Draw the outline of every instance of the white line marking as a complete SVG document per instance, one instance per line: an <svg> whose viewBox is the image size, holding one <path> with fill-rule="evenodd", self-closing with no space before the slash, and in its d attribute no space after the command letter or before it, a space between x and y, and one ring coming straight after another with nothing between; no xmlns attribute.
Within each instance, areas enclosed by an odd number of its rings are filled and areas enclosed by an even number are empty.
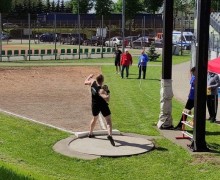
<svg viewBox="0 0 220 180"><path fill-rule="evenodd" d="M98 117L100 125L102 129L106 130L107 128L104 122L104 118L102 114L100 112L99 115L99 119Z"/></svg>
<svg viewBox="0 0 220 180"><path fill-rule="evenodd" d="M61 128L55 126L50 124L45 123L35 120L31 118L26 117L21 115L16 114L2 109L0 109L0 112L2 112L10 115L24 119L30 121L43 125L50 127L55 129L60 130L64 132L70 133L71 134L75 134L75 132L71 131Z"/></svg>

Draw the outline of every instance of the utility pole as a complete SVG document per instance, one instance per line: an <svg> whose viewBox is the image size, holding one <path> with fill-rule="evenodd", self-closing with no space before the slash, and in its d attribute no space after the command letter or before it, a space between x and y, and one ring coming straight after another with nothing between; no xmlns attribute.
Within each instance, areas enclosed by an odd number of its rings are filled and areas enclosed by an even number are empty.
<svg viewBox="0 0 220 180"><path fill-rule="evenodd" d="M122 46L122 52L124 52L125 47L124 46L124 42L125 34L124 36L125 30L125 0L123 0L122 3L122 37L123 41Z"/></svg>
<svg viewBox="0 0 220 180"><path fill-rule="evenodd" d="M78 0L78 35L79 41L78 39L79 47L79 60L80 58L80 45L81 41L80 28L80 13L79 9L80 11L79 6L79 1L81 0Z"/></svg>

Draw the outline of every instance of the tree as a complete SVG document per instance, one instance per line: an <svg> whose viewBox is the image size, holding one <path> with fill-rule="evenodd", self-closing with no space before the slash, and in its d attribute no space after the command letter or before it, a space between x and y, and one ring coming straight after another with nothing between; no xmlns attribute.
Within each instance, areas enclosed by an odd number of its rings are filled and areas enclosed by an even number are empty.
<svg viewBox="0 0 220 180"><path fill-rule="evenodd" d="M12 0L1 0L0 13L9 13L11 9L12 4Z"/></svg>
<svg viewBox="0 0 220 180"><path fill-rule="evenodd" d="M51 5L50 0L47 0L46 3L46 9L45 7L46 12L50 12L51 10Z"/></svg>
<svg viewBox="0 0 220 180"><path fill-rule="evenodd" d="M144 9L145 8L147 12L152 12L154 15L156 11L158 11L159 8L162 7L163 3L163 0L158 0L154 1L150 0L143 0L144 5Z"/></svg>
<svg viewBox="0 0 220 180"><path fill-rule="evenodd" d="M65 7L64 0L62 0L60 6L60 12L65 12Z"/></svg>
<svg viewBox="0 0 220 180"><path fill-rule="evenodd" d="M55 4L54 0L53 0L51 4L51 12L55 12Z"/></svg>
<svg viewBox="0 0 220 180"><path fill-rule="evenodd" d="M77 15L78 11L78 2L79 4L79 13L82 14L87 14L92 8L94 4L93 3L94 0L72 0L72 4L73 10L72 8L73 13L76 13Z"/></svg>
<svg viewBox="0 0 220 180"><path fill-rule="evenodd" d="M111 13L113 9L113 1L111 0L96 0L95 7L95 9L97 16L101 17L103 15L104 17L108 17Z"/></svg>
<svg viewBox="0 0 220 180"><path fill-rule="evenodd" d="M42 2L42 0L38 0L36 8L36 11L38 14L43 12L44 10L44 6Z"/></svg>
<svg viewBox="0 0 220 180"><path fill-rule="evenodd" d="M56 12L60 12L60 0L57 0L56 6L55 9Z"/></svg>
<svg viewBox="0 0 220 180"><path fill-rule="evenodd" d="M125 18L127 22L128 20L129 24L129 29L131 32L132 21L135 17L135 16L138 12L142 12L144 10L143 3L142 1L138 0L125 0ZM115 9L113 10L116 12L122 12L122 0L118 0L116 4L114 6Z"/></svg>

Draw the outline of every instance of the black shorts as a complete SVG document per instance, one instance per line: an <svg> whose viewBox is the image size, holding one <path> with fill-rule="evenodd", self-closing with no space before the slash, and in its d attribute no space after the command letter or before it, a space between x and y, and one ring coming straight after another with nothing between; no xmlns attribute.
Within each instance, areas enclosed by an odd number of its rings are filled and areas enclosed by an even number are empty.
<svg viewBox="0 0 220 180"><path fill-rule="evenodd" d="M120 60L118 61L119 60L115 60L115 66L120 66Z"/></svg>
<svg viewBox="0 0 220 180"><path fill-rule="evenodd" d="M104 117L105 117L111 114L110 110L107 104L101 106L97 104L92 104L92 112L93 116L96 116L101 112Z"/></svg>

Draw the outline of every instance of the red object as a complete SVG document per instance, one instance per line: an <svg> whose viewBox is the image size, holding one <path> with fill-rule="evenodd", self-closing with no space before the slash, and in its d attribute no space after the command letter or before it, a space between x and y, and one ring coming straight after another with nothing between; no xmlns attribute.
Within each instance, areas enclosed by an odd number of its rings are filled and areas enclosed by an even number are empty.
<svg viewBox="0 0 220 180"><path fill-rule="evenodd" d="M121 56L121 65L123 65L128 66L132 64L132 57L130 53L123 53Z"/></svg>
<svg viewBox="0 0 220 180"><path fill-rule="evenodd" d="M211 72L215 73L220 74L220 57L213 59L208 61L208 71Z"/></svg>

